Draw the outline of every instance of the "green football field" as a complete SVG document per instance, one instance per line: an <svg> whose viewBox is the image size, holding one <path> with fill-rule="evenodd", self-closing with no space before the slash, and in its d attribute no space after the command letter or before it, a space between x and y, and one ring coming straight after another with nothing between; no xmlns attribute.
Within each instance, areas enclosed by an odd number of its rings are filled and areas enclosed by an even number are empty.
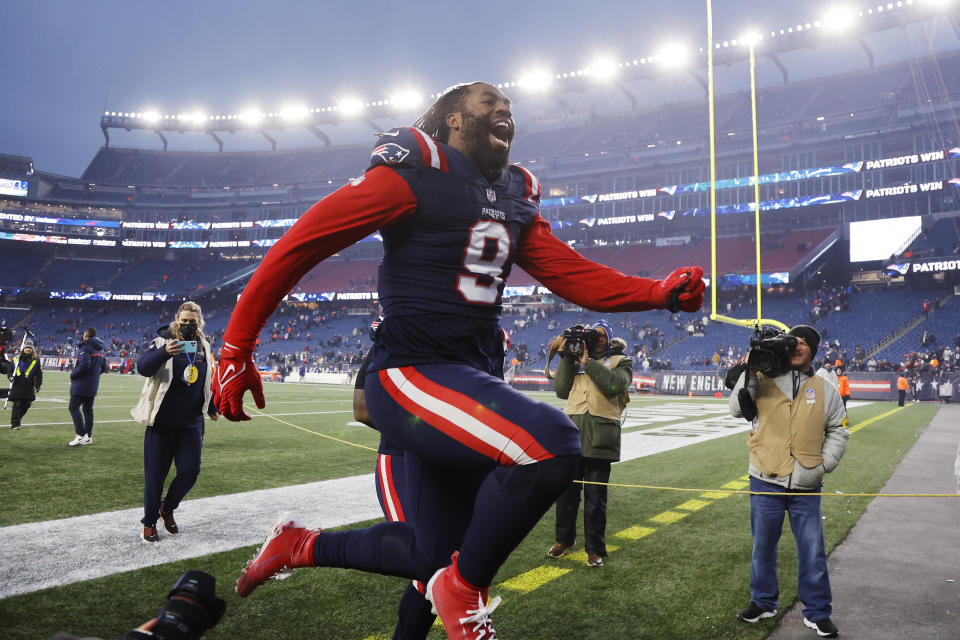
<svg viewBox="0 0 960 640"><path fill-rule="evenodd" d="M670 442L663 450L614 465L611 483L698 490L693 492L617 486L610 489L607 540L610 557L603 569L587 568L582 551L555 561L544 556L553 539L553 512L548 513L502 568L490 592L504 598L494 617L499 637L512 639L763 638L776 621L746 626L734 617L749 601L750 534L748 497L722 492L745 487L747 453L741 426L726 418L726 400L641 397L631 401L624 436L649 431L647 440ZM404 580L343 570L301 569L284 581L272 581L243 601L231 591L239 572L257 546L252 545L210 555L113 574L0 599L0 638L44 638L61 629L82 636L116 637L155 615L173 582L188 568L213 573L228 612L208 638L309 638L359 640L390 638ZM69 381L64 373L47 372L42 392L17 432L9 430L9 407L0 417L0 545L7 527L142 507L142 427L130 421L129 410L137 398L142 377L105 375L97 403L93 446L67 447L74 433L67 409ZM352 388L294 384L266 384L267 416L244 423L207 422L201 477L187 500L370 474L374 468L377 433L352 421ZM838 470L827 478L823 507L828 552L841 542L870 501L840 493L878 492L938 409L933 405L913 405L897 411L896 403L878 402L851 407L848 420L854 432ZM788 526L781 547L781 612L796 597L796 565ZM36 564L58 560L24 550L17 566L4 568L9 582ZM121 553L144 554L150 549L140 541ZM561 407L561 402L543 392L533 396ZM70 535L55 542L60 549L72 548ZM162 534L160 545L177 545L178 539ZM133 525L129 539L136 540L140 531ZM98 558L88 558L94 574ZM430 638L445 637L438 627Z"/></svg>

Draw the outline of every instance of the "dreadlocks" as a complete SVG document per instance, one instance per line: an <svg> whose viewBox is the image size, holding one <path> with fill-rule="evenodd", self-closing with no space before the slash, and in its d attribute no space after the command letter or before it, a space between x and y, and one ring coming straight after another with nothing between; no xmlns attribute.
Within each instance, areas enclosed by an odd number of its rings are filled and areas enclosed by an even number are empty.
<svg viewBox="0 0 960 640"><path fill-rule="evenodd" d="M450 129L446 122L446 115L461 110L462 103L471 85L476 83L458 83L443 91L437 99L419 119L415 121L414 126L445 145L449 139Z"/></svg>

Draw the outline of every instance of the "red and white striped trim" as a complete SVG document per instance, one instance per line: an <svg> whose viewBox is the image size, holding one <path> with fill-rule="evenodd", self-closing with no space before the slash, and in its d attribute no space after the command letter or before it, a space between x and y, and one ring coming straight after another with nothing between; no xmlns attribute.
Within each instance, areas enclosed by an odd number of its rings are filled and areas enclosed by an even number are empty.
<svg viewBox="0 0 960 640"><path fill-rule="evenodd" d="M387 520L391 522L405 521L403 510L396 491L392 469L392 456L379 453L378 458L377 476L386 509Z"/></svg>
<svg viewBox="0 0 960 640"><path fill-rule="evenodd" d="M542 447L526 430L489 409L470 397L429 380L413 367L383 369L379 373L380 380L388 394L405 410L446 435L475 451L504 465L529 464L554 457L551 453Z"/></svg>
<svg viewBox="0 0 960 640"><path fill-rule="evenodd" d="M889 391L893 388L891 382L882 380L874 381L864 380L858 381L850 380L850 386L851 390L875 392L884 392Z"/></svg>
<svg viewBox="0 0 960 640"><path fill-rule="evenodd" d="M526 189L525 198L528 201L535 204L539 202L541 195L541 187L538 179L532 172L519 165L514 165L523 172L524 176Z"/></svg>
<svg viewBox="0 0 960 640"><path fill-rule="evenodd" d="M430 166L436 169L447 171L447 164L445 156L436 143L430 136L418 128L409 127L420 148L422 160L424 166Z"/></svg>

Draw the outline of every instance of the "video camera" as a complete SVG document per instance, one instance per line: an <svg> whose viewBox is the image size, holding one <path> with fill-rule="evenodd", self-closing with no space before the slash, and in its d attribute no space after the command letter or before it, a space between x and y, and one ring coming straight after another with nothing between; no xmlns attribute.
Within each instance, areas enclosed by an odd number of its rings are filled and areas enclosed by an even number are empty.
<svg viewBox="0 0 960 640"><path fill-rule="evenodd" d="M568 356L574 359L579 359L582 357L584 348L589 352L596 344L601 334L597 329L591 328L587 325L577 324L563 331L562 336L566 341L561 354L563 356Z"/></svg>
<svg viewBox="0 0 960 640"><path fill-rule="evenodd" d="M136 640L148 638L155 640L194 640L201 637L205 632L218 624L226 609L226 603L215 594L215 577L202 571L190 570L181 576L168 594L168 600L157 616L154 625L147 631L133 630L122 638Z"/></svg>
<svg viewBox="0 0 960 640"><path fill-rule="evenodd" d="M0 326L0 347L6 346L10 342L14 339L14 335L13 331L9 328L6 325Z"/></svg>
<svg viewBox="0 0 960 640"><path fill-rule="evenodd" d="M13 372L13 363L6 359L6 347L14 338L13 331L4 325L0 326L0 375L4 376L9 375Z"/></svg>
<svg viewBox="0 0 960 640"><path fill-rule="evenodd" d="M748 366L752 369L768 375L777 375L786 371L790 368L790 353L798 344L798 338L773 327L757 327L750 339L750 350L747 361Z"/></svg>

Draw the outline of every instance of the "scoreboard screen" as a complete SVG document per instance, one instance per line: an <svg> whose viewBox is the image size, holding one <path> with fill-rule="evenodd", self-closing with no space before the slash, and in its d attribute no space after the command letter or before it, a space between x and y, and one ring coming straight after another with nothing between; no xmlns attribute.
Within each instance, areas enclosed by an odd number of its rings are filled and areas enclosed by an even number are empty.
<svg viewBox="0 0 960 640"><path fill-rule="evenodd" d="M17 180L5 178L0 178L0 195L20 197L26 197L28 193L29 182L25 180Z"/></svg>
<svg viewBox="0 0 960 640"><path fill-rule="evenodd" d="M921 232L922 223L920 215L897 218L854 222L850 224L850 263L870 261L888 260L892 257L901 254L916 238Z"/></svg>

